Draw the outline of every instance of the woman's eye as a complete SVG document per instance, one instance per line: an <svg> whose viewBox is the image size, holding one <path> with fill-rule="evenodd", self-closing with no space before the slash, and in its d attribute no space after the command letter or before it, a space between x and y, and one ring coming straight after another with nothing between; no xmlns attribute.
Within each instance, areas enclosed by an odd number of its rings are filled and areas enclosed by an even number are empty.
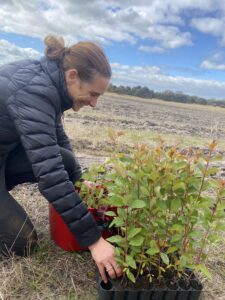
<svg viewBox="0 0 225 300"><path fill-rule="evenodd" d="M97 93L90 93L92 97L96 97L99 96Z"/></svg>

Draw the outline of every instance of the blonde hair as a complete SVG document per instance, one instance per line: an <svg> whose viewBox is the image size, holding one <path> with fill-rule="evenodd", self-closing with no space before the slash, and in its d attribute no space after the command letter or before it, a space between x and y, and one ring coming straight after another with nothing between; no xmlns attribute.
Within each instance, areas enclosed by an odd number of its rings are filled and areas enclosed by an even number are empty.
<svg viewBox="0 0 225 300"><path fill-rule="evenodd" d="M45 55L51 60L57 60L64 71L75 68L77 70L79 78L83 81L91 81L94 75L97 74L110 79L112 75L111 67L105 54L101 48L96 44L92 42L80 42L69 47L65 47L64 39L62 37L50 36L50 35L45 37L44 42L46 46Z"/></svg>

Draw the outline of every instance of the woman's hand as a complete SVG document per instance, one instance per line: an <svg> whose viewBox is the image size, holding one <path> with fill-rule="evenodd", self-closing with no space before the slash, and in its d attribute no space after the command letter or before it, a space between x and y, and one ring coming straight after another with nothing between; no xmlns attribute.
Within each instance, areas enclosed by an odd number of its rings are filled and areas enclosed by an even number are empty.
<svg viewBox="0 0 225 300"><path fill-rule="evenodd" d="M103 281L107 284L107 277L106 272L107 272L110 278L113 279L122 275L122 269L116 265L114 247L108 242L101 237L98 241L90 246L89 245L89 249L91 252L92 257L97 265Z"/></svg>
<svg viewBox="0 0 225 300"><path fill-rule="evenodd" d="M85 187L88 187L90 189L94 189L96 186L97 185L93 182L86 180L85 180L81 183L87 186Z"/></svg>

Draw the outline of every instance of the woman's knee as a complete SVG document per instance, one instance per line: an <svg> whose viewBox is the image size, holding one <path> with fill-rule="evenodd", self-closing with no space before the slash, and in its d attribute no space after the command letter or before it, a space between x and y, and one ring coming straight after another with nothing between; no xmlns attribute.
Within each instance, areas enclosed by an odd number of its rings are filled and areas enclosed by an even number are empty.
<svg viewBox="0 0 225 300"><path fill-rule="evenodd" d="M13 198L11 194L5 190L0 192L0 252L8 256L14 253L22 256L27 255L32 252L34 248L37 243L37 234L33 224L31 220L21 205Z"/></svg>
<svg viewBox="0 0 225 300"><path fill-rule="evenodd" d="M37 181L33 173L31 164L30 163L28 159L24 149L22 145L18 144L16 148L9 153L6 163L5 170L5 181L7 190L9 191L14 187L19 184L26 182L31 182L33 183Z"/></svg>
<svg viewBox="0 0 225 300"><path fill-rule="evenodd" d="M0 253L5 256L9 257L15 254L15 255L22 256L27 256L31 255L34 251L38 244L38 239L37 234L35 229L32 230L29 235L25 236L18 235L14 235L11 233L6 232L2 233L0 233Z"/></svg>

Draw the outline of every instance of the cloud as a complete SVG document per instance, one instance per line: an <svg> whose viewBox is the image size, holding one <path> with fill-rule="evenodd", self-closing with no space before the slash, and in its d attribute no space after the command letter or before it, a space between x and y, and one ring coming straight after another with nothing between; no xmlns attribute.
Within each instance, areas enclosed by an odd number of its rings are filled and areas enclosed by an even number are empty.
<svg viewBox="0 0 225 300"><path fill-rule="evenodd" d="M166 74L161 71L159 67L153 66L136 66L130 67L124 71L122 65L116 63L112 64L113 74L112 82L115 84L120 84L124 85L133 86L138 85L145 86L156 91L163 91L168 90L177 91L181 91L190 95L197 95L206 98L210 98L225 99L225 82L223 81L210 80L200 79L195 79L190 77L172 76Z"/></svg>
<svg viewBox="0 0 225 300"><path fill-rule="evenodd" d="M221 45L225 46L225 30L224 32L225 24L225 15L224 17L220 19L209 17L200 18L196 18L192 19L191 24L193 27L206 34L210 34L214 36L219 37Z"/></svg>
<svg viewBox="0 0 225 300"><path fill-rule="evenodd" d="M225 71L225 64L217 64L217 63L206 60L202 62L201 66L203 69L214 70Z"/></svg>
<svg viewBox="0 0 225 300"><path fill-rule="evenodd" d="M163 47L153 46L145 46L141 45L139 48L139 50L147 53L161 53L165 52L165 49L161 48Z"/></svg>
<svg viewBox="0 0 225 300"><path fill-rule="evenodd" d="M195 39L192 35L194 28L200 32L214 36L220 41L221 45L225 45L225 10L224 1L218 0L151 0L151 6L148 0L107 0L78 1L70 0L35 0L31 1L23 0L18 1L12 0L8 1L2 0L0 7L0 20L1 32L20 34L41 39L50 34L60 35L64 37L67 45L82 40L89 40L96 41L102 44L110 44L115 42L136 45L140 51L148 53L168 53L169 50L185 46L192 46ZM121 79L122 83L145 85L156 90L180 90L184 92L205 97L211 97L224 98L225 93L224 82L170 76L156 66L141 66L131 67L127 65L112 64L114 71L114 81ZM41 54L32 48L21 48L4 40L0 40L0 51L1 63L17 59L29 57L37 57ZM201 65L203 70L208 69L225 70L223 61L211 57L204 60Z"/></svg>
<svg viewBox="0 0 225 300"><path fill-rule="evenodd" d="M38 59L41 55L41 53L31 48L23 48L19 47L14 44L7 41L8 40L0 39L0 64L4 64L12 61L30 58L31 59Z"/></svg>
<svg viewBox="0 0 225 300"><path fill-rule="evenodd" d="M216 52L212 57L205 60L201 63L200 67L204 69L212 70L225 71L225 53L221 51L220 52Z"/></svg>
<svg viewBox="0 0 225 300"><path fill-rule="evenodd" d="M103 0L94 0L90 1L84 0L82 2L70 0L48 0L47 3L42 0L29 1L25 0L18 1L12 0L10 1L2 1L0 8L0 24L2 32L10 32L22 34L43 39L45 35L52 34L63 35L68 42L75 42L81 39L85 39L97 41L102 43L121 42L126 42L132 44L137 43L139 39L147 41L154 41L158 44L154 46L164 49L172 49L187 45L192 45L192 38L191 34L187 29L185 15L195 10L201 14L212 11L218 11L222 9L222 5L219 0L164 0L162 5L162 0L152 0L149 6L149 0L133 1ZM197 20L193 19L192 25L202 31L202 27L197 24Z"/></svg>

